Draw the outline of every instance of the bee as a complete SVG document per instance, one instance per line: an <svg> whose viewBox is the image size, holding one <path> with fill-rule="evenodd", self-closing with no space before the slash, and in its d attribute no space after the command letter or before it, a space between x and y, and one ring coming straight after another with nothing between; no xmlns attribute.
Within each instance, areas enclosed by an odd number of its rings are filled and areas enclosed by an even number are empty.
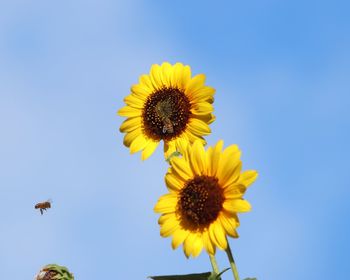
<svg viewBox="0 0 350 280"><path fill-rule="evenodd" d="M174 128L173 124L170 119L171 113L171 105L165 102L160 102L155 106L155 110L157 114L161 120L163 124L162 130L163 134L167 133L171 133L170 134L174 133Z"/></svg>
<svg viewBox="0 0 350 280"><path fill-rule="evenodd" d="M170 119L168 118L164 118L163 122L163 126L162 130L163 134L167 133L167 132L171 134L174 132L174 128L172 123Z"/></svg>
<svg viewBox="0 0 350 280"><path fill-rule="evenodd" d="M39 209L41 214L42 216L43 214L44 209L46 212L47 208L51 208L51 203L53 202L50 200L46 200L48 201L38 203L35 205L35 209Z"/></svg>

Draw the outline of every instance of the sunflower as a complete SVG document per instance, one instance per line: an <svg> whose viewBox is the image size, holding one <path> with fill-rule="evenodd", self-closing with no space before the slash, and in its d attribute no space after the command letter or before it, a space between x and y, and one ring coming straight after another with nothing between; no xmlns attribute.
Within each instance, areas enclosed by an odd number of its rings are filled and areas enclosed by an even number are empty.
<svg viewBox="0 0 350 280"><path fill-rule="evenodd" d="M183 139L192 143L196 140L200 140L204 145L205 143L203 136L210 134L209 124L215 120L212 104L214 100L213 96L215 92L213 88L205 85L205 75L201 74L191 77L191 71L190 66L177 63L173 66L165 61L162 65L154 64L151 68L149 75L140 75L139 84L131 86L131 94L124 99L126 106L117 111L119 115L127 118L120 127L121 132L126 133L123 142L125 146L130 148L130 152L133 153L143 150L141 156L143 160L147 159L155 150L162 139L164 142L164 151L166 157L170 155L177 150L179 140Z"/></svg>
<svg viewBox="0 0 350 280"><path fill-rule="evenodd" d="M155 212L162 214L159 219L161 237L172 237L172 246L174 250L183 243L183 249L186 257L199 255L203 248L210 254L214 255L216 247L223 250L227 249L227 236L238 238L237 229L239 222L237 213L250 211L251 205L242 198L248 186L255 181L257 174L256 170L241 171L240 151L236 145L231 145L222 151L224 141L220 140L214 147L210 147L205 151L201 141L195 141L193 145L189 145L185 142L181 141L179 146L182 157L173 157L170 161L171 165L166 175L165 180L169 193L161 196L154 208Z"/></svg>

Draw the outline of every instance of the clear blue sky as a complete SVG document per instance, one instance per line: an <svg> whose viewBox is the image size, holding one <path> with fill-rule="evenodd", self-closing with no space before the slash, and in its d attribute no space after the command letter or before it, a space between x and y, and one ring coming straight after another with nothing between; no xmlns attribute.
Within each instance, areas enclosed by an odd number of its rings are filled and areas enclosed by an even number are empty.
<svg viewBox="0 0 350 280"><path fill-rule="evenodd" d="M149 275L210 271L209 258L204 253L197 259L186 260L180 248L174 252L170 247L170 239L159 238L158 216L152 210L159 196L166 192L162 177L166 169L160 150L145 162L141 162L139 154L132 157L122 143L123 136L118 129L123 119L115 114L123 104L122 100L141 73L147 73L152 63L181 62L191 65L193 73L206 73L208 84L216 88L215 113L217 118L208 141L211 145L223 138L226 145L237 143L243 151L243 168L259 170L260 177L246 195L253 207L252 212L241 215L240 239L230 241L241 277L256 276L259 280L344 279L349 275L350 243L350 190L349 153L350 131L350 25L348 1L257 1L146 1L46 1L12 1L0 2L0 267L2 279L32 279L41 266L55 262L69 267L78 280L115 279L144 279ZM49 198L53 199L53 207L42 216L33 208L35 203ZM218 256L221 268L228 267L225 255L219 251ZM232 279L228 272L224 280Z"/></svg>

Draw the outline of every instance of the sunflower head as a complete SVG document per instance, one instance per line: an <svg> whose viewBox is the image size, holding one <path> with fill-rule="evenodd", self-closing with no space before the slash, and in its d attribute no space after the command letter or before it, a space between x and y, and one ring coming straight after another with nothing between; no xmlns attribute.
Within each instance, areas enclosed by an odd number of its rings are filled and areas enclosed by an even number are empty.
<svg viewBox="0 0 350 280"><path fill-rule="evenodd" d="M177 150L180 141L184 140L192 143L196 140L200 140L204 145L205 143L203 136L210 134L210 129L208 125L215 120L212 103L213 103L215 90L211 87L205 85L205 74L200 74L192 77L190 66L177 63L174 66L166 62L161 65L155 64L151 66L150 74L141 76L138 84L131 87L131 93L124 100L126 106L117 111L119 115L127 118L122 124L120 128L121 132L126 133L124 137L124 145L130 148L131 153L142 151L142 159L147 159L154 151L157 147L160 141L164 140L164 149L166 156Z"/></svg>
<svg viewBox="0 0 350 280"><path fill-rule="evenodd" d="M256 170L242 171L242 164L240 160L240 151L236 145L232 145L223 150L223 141L219 141L216 145L205 150L200 141L195 141L193 146L181 140L178 147L183 157L174 157L170 159L170 167L166 175L165 180L169 193L160 197L154 209L158 213L162 214L159 220L161 236L166 237L172 236L172 246L174 250L182 243L186 257L199 255L203 248L210 254L215 254L216 247L223 250L227 248L227 236L238 238L236 229L239 225L237 213L250 211L251 205L242 198L248 186L255 181L257 174Z"/></svg>

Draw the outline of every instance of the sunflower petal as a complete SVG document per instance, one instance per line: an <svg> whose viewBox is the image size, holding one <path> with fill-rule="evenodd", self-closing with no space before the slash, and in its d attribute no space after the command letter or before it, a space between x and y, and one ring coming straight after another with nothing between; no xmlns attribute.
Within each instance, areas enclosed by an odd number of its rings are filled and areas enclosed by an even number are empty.
<svg viewBox="0 0 350 280"><path fill-rule="evenodd" d="M190 162L193 170L195 174L200 175L202 174L205 168L206 163L205 152L203 145L202 145L199 140L195 141L192 147L191 155L191 159Z"/></svg>
<svg viewBox="0 0 350 280"><path fill-rule="evenodd" d="M130 132L140 127L141 127L141 118L139 117L132 117L134 118L129 118L124 121L121 125L120 128L120 132Z"/></svg>
<svg viewBox="0 0 350 280"><path fill-rule="evenodd" d="M209 135L211 132L211 130L207 123L206 123L201 120L193 118L189 119L188 128L193 134L198 135Z"/></svg>
<svg viewBox="0 0 350 280"><path fill-rule="evenodd" d="M135 140L137 136L141 134L142 132L140 128L138 128L125 134L124 138L123 143L126 147L130 147L131 143Z"/></svg>
<svg viewBox="0 0 350 280"><path fill-rule="evenodd" d="M215 89L211 87L207 86L205 86L192 93L192 97L191 100L197 102L201 102L206 101L210 103L213 103L214 99Z"/></svg>
<svg viewBox="0 0 350 280"><path fill-rule="evenodd" d="M219 221L215 221L213 227L213 231L215 235L216 240L218 243L218 247L221 249L225 250L227 247L227 241L226 236L224 230L221 225Z"/></svg>
<svg viewBox="0 0 350 280"><path fill-rule="evenodd" d="M165 86L170 87L172 86L172 80L171 82L172 72L172 67L170 63L168 62L164 62L161 66L162 73L161 71L162 77L162 81Z"/></svg>
<svg viewBox="0 0 350 280"><path fill-rule="evenodd" d="M182 73L180 79L180 88L184 90L185 90L187 86L191 79L191 70L190 66L186 65L184 67L183 65Z"/></svg>
<svg viewBox="0 0 350 280"><path fill-rule="evenodd" d="M173 67L172 77L171 78L171 82L172 86L176 87L180 87L181 73L182 75L183 64L179 63L176 63Z"/></svg>
<svg viewBox="0 0 350 280"><path fill-rule="evenodd" d="M149 142L150 140L146 138L145 137L143 134L141 134L135 138L132 142L130 146L130 153L132 154L137 152L145 148Z"/></svg>
<svg viewBox="0 0 350 280"><path fill-rule="evenodd" d="M238 178L238 183L245 185L247 187L253 183L256 179L258 175L257 171L253 170L249 170L241 173L239 179Z"/></svg>
<svg viewBox="0 0 350 280"><path fill-rule="evenodd" d="M147 86L140 84L136 84L138 85L133 85L131 88L131 92L140 99L144 101L145 101L148 96L152 93Z"/></svg>
<svg viewBox="0 0 350 280"><path fill-rule="evenodd" d="M212 176L216 176L220 161L222 148L223 146L223 140L219 140L215 146L213 150L211 159L209 159L211 162L211 172L210 172Z"/></svg>
<svg viewBox="0 0 350 280"><path fill-rule="evenodd" d="M173 234L172 244L172 248L175 249L179 247L177 246L180 246L188 236L190 232L183 229L179 228Z"/></svg>
<svg viewBox="0 0 350 280"><path fill-rule="evenodd" d="M151 67L150 73L150 77L152 84L155 89L159 89L163 87L163 85L161 75L161 66L157 64L153 64Z"/></svg>
<svg viewBox="0 0 350 280"><path fill-rule="evenodd" d="M161 226L160 235L163 237L167 237L171 235L180 228L179 222L176 218L175 214L173 215L172 215L166 220L164 222Z"/></svg>
<svg viewBox="0 0 350 280"><path fill-rule="evenodd" d="M206 76L203 74L199 74L195 76L189 81L185 91L187 94L191 96L193 92L195 92L203 87L205 82Z"/></svg>
<svg viewBox="0 0 350 280"><path fill-rule="evenodd" d="M154 211L157 213L171 213L175 212L177 203L177 196L171 193L169 194L167 194L160 197L154 208Z"/></svg>
<svg viewBox="0 0 350 280"><path fill-rule="evenodd" d="M128 106L126 106L118 110L118 115L119 115L123 117L137 117L141 116L142 113L140 109L135 108Z"/></svg>
<svg viewBox="0 0 350 280"><path fill-rule="evenodd" d="M145 75L141 75L139 79L139 84L145 86L150 91L148 92L152 92L156 89L153 86L152 82L149 75L143 74Z"/></svg>
<svg viewBox="0 0 350 280"><path fill-rule="evenodd" d="M152 155L154 151L155 151L159 144L159 142L157 141L150 140L142 152L142 153L141 157L143 161L144 160L148 159L150 155Z"/></svg>
<svg viewBox="0 0 350 280"><path fill-rule="evenodd" d="M195 233L190 232L186 239L185 240L183 245L183 249L185 254L188 259L192 253L194 249L194 242L195 242L197 237Z"/></svg>
<svg viewBox="0 0 350 280"><path fill-rule="evenodd" d="M216 250L215 244L211 239L209 235L209 230L205 230L202 234L202 239L204 247L209 254L214 255Z"/></svg>
<svg viewBox="0 0 350 280"><path fill-rule="evenodd" d="M251 210L251 206L249 202L243 199L228 199L223 202L223 207L227 212L232 213L237 213L248 212Z"/></svg>
<svg viewBox="0 0 350 280"><path fill-rule="evenodd" d="M200 234L197 234L197 237L193 243L193 247L192 252L193 257L197 257L201 252L203 248L203 242Z"/></svg>
<svg viewBox="0 0 350 280"><path fill-rule="evenodd" d="M124 98L124 101L128 106L139 109L143 109L144 105L144 100L140 99L137 95L131 94Z"/></svg>
<svg viewBox="0 0 350 280"><path fill-rule="evenodd" d="M228 235L232 237L238 237L235 229L237 228L237 225L234 218L226 216L225 214L221 213L219 217L221 224L225 230Z"/></svg>
<svg viewBox="0 0 350 280"><path fill-rule="evenodd" d="M192 177L193 175L191 168L189 166L188 162L187 162L182 158L174 157L173 159L172 157L171 163L173 170L175 173L179 174L179 176L185 180L186 180Z"/></svg>
<svg viewBox="0 0 350 280"><path fill-rule="evenodd" d="M167 173L165 177L166 187L167 185L168 189L176 192L182 189L185 184L185 181L184 181L175 175L171 173Z"/></svg>

